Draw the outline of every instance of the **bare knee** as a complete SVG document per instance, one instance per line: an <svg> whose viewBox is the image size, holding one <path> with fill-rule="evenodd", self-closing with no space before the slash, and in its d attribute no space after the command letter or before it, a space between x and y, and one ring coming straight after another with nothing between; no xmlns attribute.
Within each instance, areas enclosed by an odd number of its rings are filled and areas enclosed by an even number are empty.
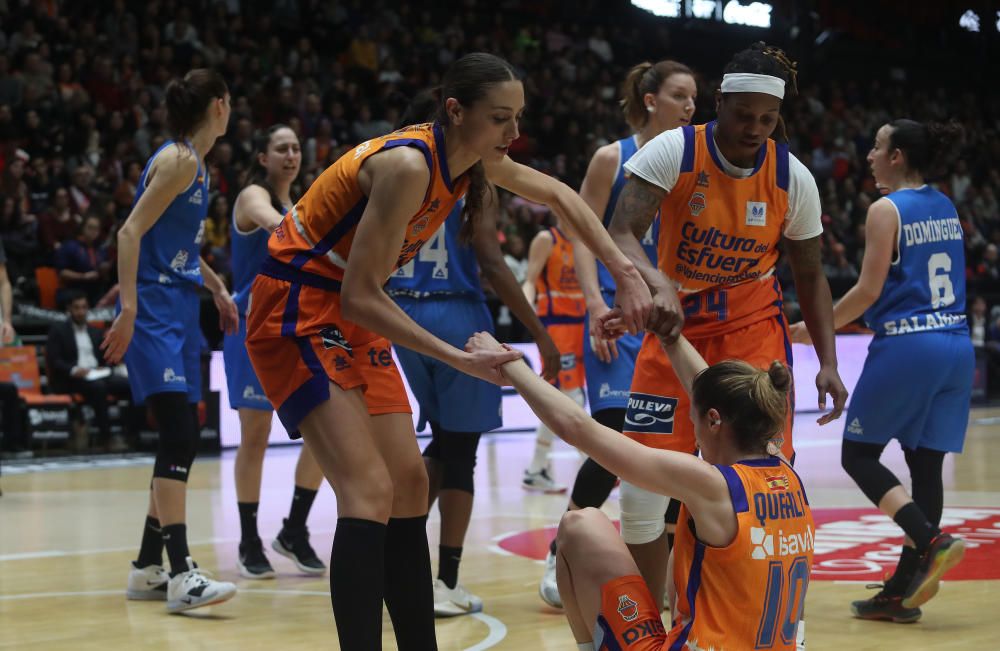
<svg viewBox="0 0 1000 651"><path fill-rule="evenodd" d="M420 503L426 511L429 486L428 472L422 457L416 456L411 460L396 466L391 477L394 500L397 506L403 504L409 505Z"/></svg>
<svg viewBox="0 0 1000 651"><path fill-rule="evenodd" d="M354 517L381 522L387 522L392 512L394 484L386 468L380 465L353 473L348 477L335 478L331 481L336 493L338 504L338 513L340 517Z"/></svg>
<svg viewBox="0 0 1000 651"><path fill-rule="evenodd" d="M557 535L557 547L567 553L574 549L584 540L588 537L588 531L596 520L602 518L607 519L603 512L593 507L589 507L577 510L568 511L561 517Z"/></svg>

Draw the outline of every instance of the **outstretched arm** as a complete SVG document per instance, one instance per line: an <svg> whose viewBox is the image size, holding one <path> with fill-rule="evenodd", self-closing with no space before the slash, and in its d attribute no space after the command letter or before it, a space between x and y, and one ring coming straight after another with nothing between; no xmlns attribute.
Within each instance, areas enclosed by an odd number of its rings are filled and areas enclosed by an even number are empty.
<svg viewBox="0 0 1000 651"><path fill-rule="evenodd" d="M690 454L671 451L656 450L638 443L595 421L569 397L537 376L521 359L503 365L501 372L527 402L537 416L562 439L584 452L612 473L646 490L676 497L685 503L699 523L699 532L705 531L710 543L727 544L735 532L736 524L726 482L721 473L710 464ZM477 333L467 342L466 349L472 351L497 351L505 348L487 333Z"/></svg>
<svg viewBox="0 0 1000 651"><path fill-rule="evenodd" d="M652 306L650 292L632 262L617 248L598 218L582 199L564 183L505 157L501 162L486 167L486 174L492 182L530 200L547 205L558 217L578 234L580 240L606 265L617 283L617 297L622 307L626 326L630 333L637 334L643 331Z"/></svg>
<svg viewBox="0 0 1000 651"><path fill-rule="evenodd" d="M832 300L829 284L822 270L819 236L803 240L784 239L805 324L813 340L815 349L820 362L820 370L816 378L820 411L825 410L827 393L833 398L833 409L817 421L822 425L839 418L845 406L848 394L839 376L836 355Z"/></svg>
<svg viewBox="0 0 1000 651"><path fill-rule="evenodd" d="M372 178L368 202L358 225L353 244L354 255L350 255L342 283L341 306L345 318L416 352L433 357L471 375L496 383L502 381L495 368L501 361L496 352L471 355L452 346L433 335L410 318L381 288L396 265L410 218L418 212L423 202L430 176L423 155L414 149L402 147L378 154L365 161L363 171ZM521 356L505 351L503 362Z"/></svg>
<svg viewBox="0 0 1000 651"><path fill-rule="evenodd" d="M499 204L495 189L491 187L484 198L482 213L473 217L476 221L472 244L482 272L498 296L520 322L528 329L538 346L543 364L542 376L549 380L555 379L560 369L560 354L550 335L541 322L503 257L497 236L496 216Z"/></svg>

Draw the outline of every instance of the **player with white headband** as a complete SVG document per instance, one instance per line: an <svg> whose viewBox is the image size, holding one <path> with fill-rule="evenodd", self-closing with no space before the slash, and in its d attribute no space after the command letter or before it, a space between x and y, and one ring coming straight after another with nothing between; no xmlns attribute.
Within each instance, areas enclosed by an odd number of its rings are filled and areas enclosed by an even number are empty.
<svg viewBox="0 0 1000 651"><path fill-rule="evenodd" d="M682 127L660 134L633 156L624 167L631 175L621 194L609 229L615 241L639 269L654 294L654 308L633 377L624 434L650 447L694 453L698 450L688 415L691 404L655 335L674 340L682 332L709 364L735 358L766 369L775 359L790 366L791 354L781 288L773 271L782 242L791 262L799 303L822 366L816 378L820 410L825 410L827 393L833 398L833 409L818 420L822 425L840 416L848 394L837 372L830 290L820 263L821 209L816 183L806 167L771 137L777 127L782 140L787 139L779 112L786 92L795 93L795 66L780 49L757 43L735 55L726 68L720 91L716 93L717 119L706 124ZM669 534L663 522L669 499L623 481L621 494L622 534L655 600L663 593L667 568ZM661 216L657 266L651 265L640 241L659 209ZM794 456L790 438L793 409L788 409L784 430L772 441L791 460ZM676 507L668 514L676 525Z"/></svg>

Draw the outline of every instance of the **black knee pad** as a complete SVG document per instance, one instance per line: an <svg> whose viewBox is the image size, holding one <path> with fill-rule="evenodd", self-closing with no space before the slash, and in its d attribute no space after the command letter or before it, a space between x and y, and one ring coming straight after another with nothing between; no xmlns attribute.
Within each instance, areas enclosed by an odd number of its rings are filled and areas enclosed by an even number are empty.
<svg viewBox="0 0 1000 651"><path fill-rule="evenodd" d="M149 397L147 401L152 409L159 427L159 445L154 466L153 477L160 478L187 481L192 463L196 455L200 434L197 416L197 405L188 404L186 393L160 393Z"/></svg>
<svg viewBox="0 0 1000 651"><path fill-rule="evenodd" d="M592 414L593 419L602 425L619 432L623 431L626 412L625 408L607 408L596 412Z"/></svg>
<svg viewBox="0 0 1000 651"><path fill-rule="evenodd" d="M874 444L858 442L845 439L842 444L842 467L852 478L867 497L876 505L887 492L896 486L900 485L900 481L879 459L886 444Z"/></svg>
<svg viewBox="0 0 1000 651"><path fill-rule="evenodd" d="M443 467L441 490L459 490L470 493L474 493L474 470L476 463L476 456L480 433L462 432L454 432L442 430L439 438L440 444L440 455L439 459Z"/></svg>
<svg viewBox="0 0 1000 651"><path fill-rule="evenodd" d="M571 495L572 502L582 508L590 507L599 508L607 499L614 487L617 477L588 456L578 472Z"/></svg>
<svg viewBox="0 0 1000 651"><path fill-rule="evenodd" d="M676 525L678 520L681 501L671 498L669 502L665 513L664 520L667 525Z"/></svg>

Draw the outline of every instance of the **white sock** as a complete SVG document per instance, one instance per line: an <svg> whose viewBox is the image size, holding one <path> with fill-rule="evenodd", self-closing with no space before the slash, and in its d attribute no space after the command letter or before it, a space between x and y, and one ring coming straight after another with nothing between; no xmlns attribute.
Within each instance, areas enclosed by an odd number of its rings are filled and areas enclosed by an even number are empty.
<svg viewBox="0 0 1000 651"><path fill-rule="evenodd" d="M536 439L533 457L528 469L529 473L536 473L547 467L548 463L548 457L555 435L544 423L540 423L536 435Z"/></svg>

